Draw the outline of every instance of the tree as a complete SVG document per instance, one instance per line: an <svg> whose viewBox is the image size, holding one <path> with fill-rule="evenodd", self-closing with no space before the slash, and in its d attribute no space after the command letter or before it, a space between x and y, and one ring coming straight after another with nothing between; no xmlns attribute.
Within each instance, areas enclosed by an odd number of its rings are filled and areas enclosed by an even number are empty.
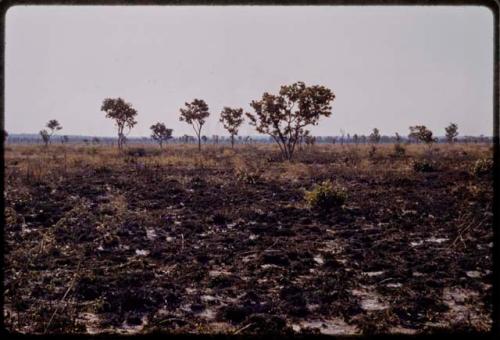
<svg viewBox="0 0 500 340"><path fill-rule="evenodd" d="M47 147L50 142L50 140L56 131L58 131L62 129L62 127L57 120L53 119L54 120L49 120L49 121L46 125L47 128L50 129L50 133L46 130L45 129L40 131L40 135L42 136L42 139Z"/></svg>
<svg viewBox="0 0 500 340"><path fill-rule="evenodd" d="M224 107L221 113L220 123L223 123L224 128L230 133L231 143L232 148L234 148L234 136L238 134L238 130L243 121L243 108L235 108L235 109L228 107Z"/></svg>
<svg viewBox="0 0 500 340"><path fill-rule="evenodd" d="M369 139L371 143L378 144L380 141L381 137L378 129L376 128L374 128L372 133L369 135Z"/></svg>
<svg viewBox="0 0 500 340"><path fill-rule="evenodd" d="M356 145L360 144L359 143L359 136L356 134L354 134L353 137L353 141L355 144Z"/></svg>
<svg viewBox="0 0 500 340"><path fill-rule="evenodd" d="M63 144L68 143L69 139L67 135L63 135L65 136L61 136L60 141L61 139L61 144Z"/></svg>
<svg viewBox="0 0 500 340"><path fill-rule="evenodd" d="M111 99L113 98L105 98L101 107L101 111L106 112L106 118L110 118L115 120L118 132L118 147L121 151L126 139L126 134L124 134L124 129L127 128L128 129L127 136L131 130L137 123L135 120L135 116L137 116L137 111L133 108L131 104L126 102L121 98Z"/></svg>
<svg viewBox="0 0 500 340"><path fill-rule="evenodd" d="M304 137L304 141L306 145L306 146L311 147L315 145L316 141L316 137L312 136L308 134L305 136Z"/></svg>
<svg viewBox="0 0 500 340"><path fill-rule="evenodd" d="M151 136L154 140L158 142L160 146L160 148L162 148L163 142L168 142L169 139L173 138L172 135L173 129L166 128L165 124L159 122L149 127L152 131L152 135Z"/></svg>
<svg viewBox="0 0 500 340"><path fill-rule="evenodd" d="M210 115L208 106L204 100L199 99L195 99L190 103L185 102L185 108L180 108L181 115L179 119L180 121L184 121L192 126L198 138L198 149L201 150L201 129L205 123L205 119Z"/></svg>
<svg viewBox="0 0 500 340"><path fill-rule="evenodd" d="M457 124L451 122L449 126L445 128L447 141L450 143L453 143L458 135L458 128Z"/></svg>
<svg viewBox="0 0 500 340"><path fill-rule="evenodd" d="M248 113L246 115L250 120L250 124L254 126L259 133L268 134L278 145L284 159L291 160L297 143L305 127L309 125L316 125L321 116L329 117L331 114L331 102L334 100L335 96L331 90L323 86L307 86L302 82L298 82L291 85L281 86L278 96L265 92L260 100L252 101L250 104L255 111L256 115Z"/></svg>
<svg viewBox="0 0 500 340"><path fill-rule="evenodd" d="M44 129L39 132L45 145L45 147L48 147L48 144L50 140L50 135L48 131Z"/></svg>
<svg viewBox="0 0 500 340"><path fill-rule="evenodd" d="M341 137L340 141L342 146L344 143L345 131L344 129L340 129Z"/></svg>
<svg viewBox="0 0 500 340"><path fill-rule="evenodd" d="M93 137L92 140L92 144L99 145L100 143L100 139L97 137Z"/></svg>
<svg viewBox="0 0 500 340"><path fill-rule="evenodd" d="M433 133L423 125L418 125L414 126L409 126L410 131L410 133L408 137L427 144L429 147L433 142L437 142L437 138L433 138Z"/></svg>

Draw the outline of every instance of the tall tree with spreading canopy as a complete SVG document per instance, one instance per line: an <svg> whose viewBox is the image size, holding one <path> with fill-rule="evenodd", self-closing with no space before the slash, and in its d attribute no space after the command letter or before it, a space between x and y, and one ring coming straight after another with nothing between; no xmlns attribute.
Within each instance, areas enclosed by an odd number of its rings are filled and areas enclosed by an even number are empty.
<svg viewBox="0 0 500 340"><path fill-rule="evenodd" d="M126 102L121 98L105 98L101 107L101 111L106 112L106 118L114 119L117 127L118 133L118 147L121 151L124 142L125 144L126 136L137 123L135 120L135 116L137 116L137 112L132 106L132 104ZM125 135L124 131L126 127L128 131Z"/></svg>
<svg viewBox="0 0 500 340"><path fill-rule="evenodd" d="M166 128L165 124L159 122L149 127L152 131L152 135L151 136L154 140L158 142L160 146L160 148L162 148L163 142L167 142L169 139L173 138L172 135L173 129L167 128Z"/></svg>
<svg viewBox="0 0 500 340"><path fill-rule="evenodd" d="M190 103L185 102L185 108L180 109L181 114L179 120L184 121L192 126L197 136L198 140L198 148L201 152L201 130L204 124L206 119L210 115L208 106L204 100L199 99L195 99Z"/></svg>
<svg viewBox="0 0 500 340"><path fill-rule="evenodd" d="M450 123L448 127L445 128L447 141L450 143L453 143L458 135L458 125L454 123Z"/></svg>
<svg viewBox="0 0 500 340"><path fill-rule="evenodd" d="M291 160L297 143L306 126L311 125L317 125L318 121L321 116L330 117L332 108L331 103L335 97L334 93L329 89L323 86L306 86L304 82L296 82L296 84L281 86L278 96L265 92L260 100L255 100L250 103L256 114L246 113L251 125L255 126L258 132L271 136L278 145L284 159Z"/></svg>
<svg viewBox="0 0 500 340"><path fill-rule="evenodd" d="M229 107L224 107L221 113L220 123L223 123L224 128L230 133L231 145L234 149L234 136L238 134L238 130L243 121L243 109L241 108L234 109Z"/></svg>

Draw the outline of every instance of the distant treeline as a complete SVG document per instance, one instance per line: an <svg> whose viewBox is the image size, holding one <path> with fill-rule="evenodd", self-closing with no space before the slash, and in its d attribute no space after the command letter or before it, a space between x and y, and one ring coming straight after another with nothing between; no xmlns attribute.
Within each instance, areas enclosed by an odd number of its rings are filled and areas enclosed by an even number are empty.
<svg viewBox="0 0 500 340"><path fill-rule="evenodd" d="M51 141L51 145L64 144L106 145L111 146L117 145L118 137L104 137L69 135L71 136L55 136ZM371 144L369 136L363 135L348 135L344 136L315 136L315 144ZM35 145L44 143L39 134L11 134L7 137L6 144L20 144ZM233 140L235 144L240 144L275 143L271 137L257 136L239 136ZM467 144L482 143L492 143L492 137L480 135L481 136L463 136L455 138L455 143L463 143ZM226 136L212 135L211 137L203 136L201 141L205 144L212 144L231 145L231 139ZM194 136L188 135L173 137L167 144L196 144L198 139ZM152 137L128 137L125 144L158 144ZM391 144L397 142L397 137L382 135L378 144ZM400 142L411 144L419 143L409 138L401 136ZM447 143L447 137L437 137L437 143Z"/></svg>

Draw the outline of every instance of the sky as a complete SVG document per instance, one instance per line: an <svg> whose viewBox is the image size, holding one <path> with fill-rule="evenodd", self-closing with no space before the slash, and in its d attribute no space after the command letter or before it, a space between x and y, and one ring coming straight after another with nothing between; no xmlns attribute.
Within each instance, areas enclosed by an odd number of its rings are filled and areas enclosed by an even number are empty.
<svg viewBox="0 0 500 340"><path fill-rule="evenodd" d="M16 6L9 9L6 16L5 77L5 128L10 133L38 133L50 119L57 119L64 128L59 134L106 136L116 136L115 124L100 109L104 98L122 97L138 111L137 124L128 136L150 136L150 125L160 122L173 129L175 136L194 133L191 126L179 120L179 109L188 101L198 98L206 100L211 113L201 133L205 135L227 135L218 119L223 106L242 107L245 111L254 112L249 103L260 98L264 92L277 93L281 85L302 81L309 85L324 85L335 93L331 116L320 120L311 130L313 135L340 135L342 129L346 133L369 134L376 126L383 135L408 134L410 125L425 125L437 135L444 135L444 127L451 122L457 123L461 135L493 135L493 14L485 7L366 6L310 6L304 7L248 6ZM246 121L240 129L240 135L258 135Z"/></svg>

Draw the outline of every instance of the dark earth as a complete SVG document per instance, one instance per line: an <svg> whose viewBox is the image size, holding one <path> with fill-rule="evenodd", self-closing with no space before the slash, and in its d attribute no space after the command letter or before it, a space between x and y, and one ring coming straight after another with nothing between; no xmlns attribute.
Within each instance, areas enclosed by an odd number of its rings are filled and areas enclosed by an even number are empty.
<svg viewBox="0 0 500 340"><path fill-rule="evenodd" d="M492 153L488 146L437 147L433 156L437 165L434 171L418 172L411 165L413 160L424 157L419 148L403 157L393 157L391 148L380 148L377 155L367 156L367 148L358 150L330 146L302 152L293 163L280 162L274 149L244 146L236 151L207 146L200 157L194 149L167 148L161 153L126 156L105 148L52 149L45 151L31 147L7 149L5 159L4 325L11 332L36 333L164 332L169 333L323 333L328 334L425 333L455 330L487 332L491 326L492 239L492 174L476 174L470 170L475 161ZM315 210L304 203L304 191L327 178L347 188L348 198L344 205L327 210Z"/></svg>

